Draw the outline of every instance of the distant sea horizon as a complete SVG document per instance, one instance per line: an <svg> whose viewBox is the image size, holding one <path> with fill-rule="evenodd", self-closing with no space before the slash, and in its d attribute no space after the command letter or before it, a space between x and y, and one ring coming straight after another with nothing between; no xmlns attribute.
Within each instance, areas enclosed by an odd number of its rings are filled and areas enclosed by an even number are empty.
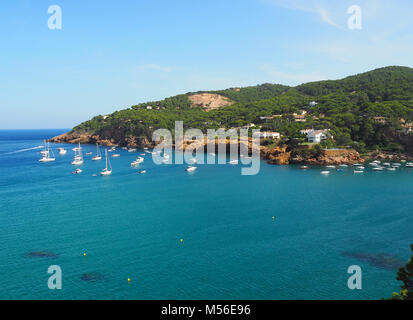
<svg viewBox="0 0 413 320"><path fill-rule="evenodd" d="M1 129L0 134L0 269L0 299L347 299L363 299L370 300L391 297L393 292L399 290L399 283L396 279L397 267L405 264L410 256L413 217L408 209L413 207L413 175L405 167L396 172L383 172L354 175L351 169L331 173L328 177L320 175L320 167L303 171L297 166L274 166L262 161L260 173L255 176L241 176L239 167L228 165L199 165L195 173L185 172L185 165L154 165L150 154L146 154L144 163L135 169L129 165L143 150L132 153L119 149L120 158L111 158L113 174L102 178L99 173L105 165L104 161L90 161L97 146L83 145L85 160L81 174L72 174L73 145L53 144L56 162L38 163L43 140L68 131L64 129ZM363 272L363 289L351 291L347 286L348 267L359 264ZM47 285L49 265L59 265L62 270L62 290L50 290ZM58 155L57 146L68 149L67 155ZM144 169L146 174L137 174Z"/></svg>

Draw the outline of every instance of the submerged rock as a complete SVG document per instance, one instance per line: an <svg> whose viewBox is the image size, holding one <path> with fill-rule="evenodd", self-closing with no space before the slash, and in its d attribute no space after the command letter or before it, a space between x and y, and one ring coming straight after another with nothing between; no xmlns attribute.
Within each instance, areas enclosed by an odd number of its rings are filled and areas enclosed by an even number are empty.
<svg viewBox="0 0 413 320"><path fill-rule="evenodd" d="M39 258L56 258L58 255L52 252L48 251L31 251L33 252L28 252L26 255L26 257L34 258L38 257Z"/></svg>
<svg viewBox="0 0 413 320"><path fill-rule="evenodd" d="M103 275L99 273L93 272L89 272L91 273L85 273L81 276L81 280L88 282L90 282L102 280L104 279L104 275Z"/></svg>
<svg viewBox="0 0 413 320"><path fill-rule="evenodd" d="M344 252L343 255L349 257L354 258L361 261L366 262L375 267L387 270L396 270L404 264L402 260L397 257L390 254L384 253L374 253L352 252Z"/></svg>

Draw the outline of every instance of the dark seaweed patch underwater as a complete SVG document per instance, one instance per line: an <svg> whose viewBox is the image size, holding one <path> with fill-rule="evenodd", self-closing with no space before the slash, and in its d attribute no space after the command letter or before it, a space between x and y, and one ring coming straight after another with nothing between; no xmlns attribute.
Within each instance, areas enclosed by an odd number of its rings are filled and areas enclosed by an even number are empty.
<svg viewBox="0 0 413 320"><path fill-rule="evenodd" d="M54 258L58 257L58 255L50 251L32 251L25 254L25 256L29 258Z"/></svg>
<svg viewBox="0 0 413 320"><path fill-rule="evenodd" d="M104 279L104 275L99 273L93 272L88 272L90 273L85 273L81 276L81 280L82 280L86 282L92 282L102 280Z"/></svg>
<svg viewBox="0 0 413 320"><path fill-rule="evenodd" d="M344 252L343 254L344 256L354 258L361 261L369 263L371 265L381 269L390 270L396 270L400 267L404 265L404 262L399 258L390 254L384 253L374 253L352 252Z"/></svg>

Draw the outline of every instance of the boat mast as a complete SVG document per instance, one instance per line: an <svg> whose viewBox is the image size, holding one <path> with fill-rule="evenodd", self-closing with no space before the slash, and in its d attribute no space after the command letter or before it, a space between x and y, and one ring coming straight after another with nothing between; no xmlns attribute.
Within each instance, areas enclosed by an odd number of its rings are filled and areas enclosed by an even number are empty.
<svg viewBox="0 0 413 320"><path fill-rule="evenodd" d="M108 170L108 160L107 149L105 150L106 152L106 170Z"/></svg>

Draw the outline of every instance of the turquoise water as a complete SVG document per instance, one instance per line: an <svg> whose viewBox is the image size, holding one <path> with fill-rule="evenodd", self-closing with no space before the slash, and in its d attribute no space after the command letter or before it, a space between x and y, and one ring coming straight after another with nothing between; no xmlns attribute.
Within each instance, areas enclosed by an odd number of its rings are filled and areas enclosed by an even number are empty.
<svg viewBox="0 0 413 320"><path fill-rule="evenodd" d="M92 162L87 156L81 175L72 175L73 146L64 146L69 150L66 156L56 155L56 163L39 164L39 149L16 152L42 145L42 139L56 135L66 130L40 130L35 131L0 131L0 299L377 299L390 296L398 287L395 267L381 266L370 259L361 259L360 255L374 257L378 254L389 254L404 263L410 257L409 247L412 242L413 175L405 168L397 172L368 172L363 175L355 175L349 170L333 173L327 177L320 175L320 168L303 171L293 166L271 166L262 161L260 173L255 176L241 176L239 166L223 165L199 165L196 173L188 174L181 165L154 165L148 153L140 169L147 169L147 175L140 175L128 164L139 155L120 150L121 158L112 159L113 175L109 177L94 176L104 167L104 162ZM347 288L347 268L355 263L363 269L363 291L352 291ZM62 290L49 290L47 269L51 265L60 265L63 275ZM50 257L29 257L29 252L45 251L57 255ZM84 274L96 275L95 281L85 281ZM84 151L95 151L95 146L84 146Z"/></svg>

